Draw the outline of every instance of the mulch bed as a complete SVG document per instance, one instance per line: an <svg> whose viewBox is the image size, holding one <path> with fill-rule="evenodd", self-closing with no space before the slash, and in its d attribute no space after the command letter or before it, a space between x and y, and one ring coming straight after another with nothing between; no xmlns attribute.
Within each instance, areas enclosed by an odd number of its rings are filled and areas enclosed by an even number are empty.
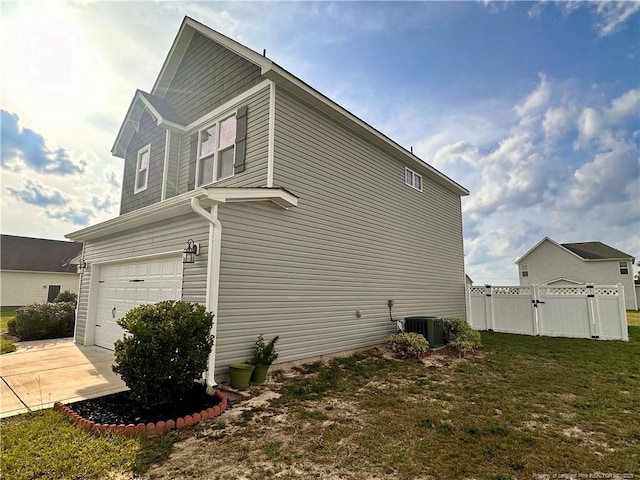
<svg viewBox="0 0 640 480"><path fill-rule="evenodd" d="M122 392L101 397L73 403L66 405L83 418L99 424L134 424L164 421L190 415L215 406L221 402L219 397L207 394L203 386L196 384L180 403L162 405L148 409L131 397L130 392Z"/></svg>
<svg viewBox="0 0 640 480"><path fill-rule="evenodd" d="M128 391L65 405L57 401L54 405L54 409L62 412L74 423L88 432L101 434L110 433L119 433L129 436L141 434L152 435L157 435L176 429L188 428L198 423L218 416L226 410L228 400L226 395L218 389L213 396L207 395L204 386L196 385L182 401L153 408L146 408L131 398Z"/></svg>

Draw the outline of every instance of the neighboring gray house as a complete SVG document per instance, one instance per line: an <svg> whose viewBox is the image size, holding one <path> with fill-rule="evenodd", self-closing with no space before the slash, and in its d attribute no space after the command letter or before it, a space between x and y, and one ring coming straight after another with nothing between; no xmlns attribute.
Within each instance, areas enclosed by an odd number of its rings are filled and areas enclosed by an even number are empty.
<svg viewBox="0 0 640 480"><path fill-rule="evenodd" d="M278 361L291 361L378 344L396 328L389 318L388 300L394 300L393 315L427 314L465 317L465 301L461 199L468 191L264 56L186 17L150 94L137 90L111 152L125 161L120 217L68 234L71 239L85 242L84 258L89 265L82 276L76 335L77 343L113 348L113 341L123 333L114 322L134 305L166 299L181 299L203 303L215 314L216 344L209 364L208 381L214 383L213 372L223 373L230 362L247 360L257 335L280 336ZM183 263L181 254L190 239L200 246L194 263Z"/></svg>
<svg viewBox="0 0 640 480"><path fill-rule="evenodd" d="M82 243L9 235L0 235L0 298L2 309L12 309L34 303L51 301L62 291L68 290L74 293L78 291L79 279L75 259L80 255L82 248Z"/></svg>
<svg viewBox="0 0 640 480"><path fill-rule="evenodd" d="M620 283L624 286L625 302L627 310L637 310L638 306L634 283L632 267L635 260L632 256L600 242L565 243L560 244L547 237L545 237L515 262L518 266L520 285L542 284L551 285L570 285L590 283L602 285L614 285Z"/></svg>

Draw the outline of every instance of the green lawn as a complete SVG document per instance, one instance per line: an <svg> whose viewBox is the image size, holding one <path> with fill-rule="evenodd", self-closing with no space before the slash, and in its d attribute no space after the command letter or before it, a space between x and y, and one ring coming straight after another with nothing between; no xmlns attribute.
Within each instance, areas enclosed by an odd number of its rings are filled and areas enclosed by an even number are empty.
<svg viewBox="0 0 640 480"><path fill-rule="evenodd" d="M210 421L187 432L159 439L128 439L118 436L94 437L72 427L58 412L48 411L3 421L1 432L3 449L0 469L7 478L103 478L109 475L141 473L155 462L147 477L155 479L192 478L237 478L260 479L282 478L389 479L528 479L537 474L557 474L640 473L640 370L640 326L629 326L629 342L523 336L483 332L484 353L464 360L440 352L423 362L394 360L378 351L302 366L295 375L277 375L278 383L269 385L280 397L255 405L241 404L216 421ZM265 393L265 387L253 387L253 394ZM175 440L177 455L170 456Z"/></svg>
<svg viewBox="0 0 640 480"><path fill-rule="evenodd" d="M15 318L15 310L9 310L0 312L0 334L7 332L7 323L10 319ZM16 350L14 342L8 339L0 338L0 354L10 353Z"/></svg>
<svg viewBox="0 0 640 480"><path fill-rule="evenodd" d="M626 315L627 313L627 321L629 326L640 326L640 311L627 310Z"/></svg>

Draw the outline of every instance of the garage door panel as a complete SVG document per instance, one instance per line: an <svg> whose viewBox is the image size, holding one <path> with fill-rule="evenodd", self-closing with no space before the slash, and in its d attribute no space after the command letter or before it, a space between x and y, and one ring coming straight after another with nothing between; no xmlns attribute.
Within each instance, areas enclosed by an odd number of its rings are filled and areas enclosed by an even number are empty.
<svg viewBox="0 0 640 480"><path fill-rule="evenodd" d="M103 266L100 272L95 337L94 344L112 349L114 341L123 336L124 330L115 323L131 309L141 304L158 302L164 300L180 300L182 293L182 263L180 257L166 258Z"/></svg>

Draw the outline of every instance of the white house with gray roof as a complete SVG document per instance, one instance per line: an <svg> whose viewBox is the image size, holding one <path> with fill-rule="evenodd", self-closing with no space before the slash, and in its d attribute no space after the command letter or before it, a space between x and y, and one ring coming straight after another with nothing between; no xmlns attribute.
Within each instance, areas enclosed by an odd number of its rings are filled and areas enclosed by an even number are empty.
<svg viewBox="0 0 640 480"><path fill-rule="evenodd" d="M518 268L520 285L544 284L549 285L573 285L590 283L600 285L612 285L620 283L624 286L625 305L628 310L638 310L638 304L634 284L633 272L632 267L635 261L635 257L600 242L564 243L560 244L549 238L545 237L516 261Z"/></svg>
<svg viewBox="0 0 640 480"><path fill-rule="evenodd" d="M151 93L136 91L111 153L124 160L121 209L119 217L69 234L68 238L85 243L84 256L87 266L82 275L75 342L109 348L122 333L115 321L137 304L165 299L180 299L202 303L215 314L215 346L210 358L207 381L214 384L214 373L225 373L228 363L247 360L257 335L279 336L279 361L299 360L378 344L396 328L389 318L417 314L465 317L465 301L461 199L469 191L267 58L188 17L184 20ZM190 239L199 247L194 263L183 263L182 252Z"/></svg>

